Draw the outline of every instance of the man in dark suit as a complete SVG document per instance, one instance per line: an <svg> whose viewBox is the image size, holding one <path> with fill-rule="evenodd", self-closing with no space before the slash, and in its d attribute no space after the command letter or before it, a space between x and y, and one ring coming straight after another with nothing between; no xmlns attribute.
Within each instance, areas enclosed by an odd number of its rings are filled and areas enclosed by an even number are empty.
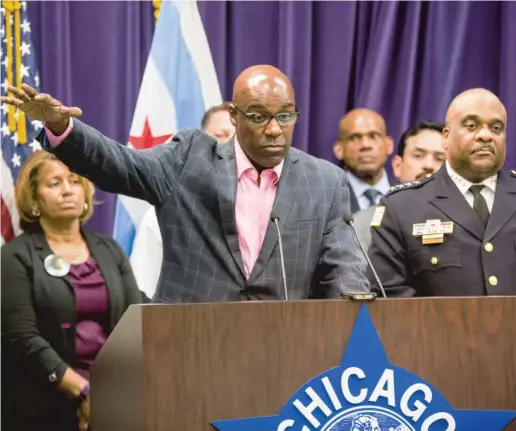
<svg viewBox="0 0 516 431"><path fill-rule="evenodd" d="M146 298L152 298L156 290L163 261L163 248L162 239L155 208L151 206L144 214L139 224L134 238L130 262L140 290L145 294ZM224 103L210 108L205 114L201 123L201 129L207 134L215 138L221 144L225 143L235 134L235 129L232 123L229 110L231 105L228 101Z"/></svg>
<svg viewBox="0 0 516 431"><path fill-rule="evenodd" d="M235 81L231 117L237 136L224 146L200 130L187 130L175 135L171 143L142 151L136 151L117 144L73 117L81 115L80 109L63 107L61 103L24 85L22 89L8 88L16 96L2 101L14 104L34 118L46 120L46 127L39 138L45 148L52 147L51 151L72 170L90 179L103 190L147 200L156 207L164 247L161 274L154 300L164 302L238 301L244 299L281 299L286 297L283 290L278 234L270 212L277 214L282 239L289 299L338 297L342 291L368 291L369 287L357 250L353 232L343 221L343 214L349 211L349 197L347 177L338 167L290 147L295 124L298 118L294 92L288 78L273 66L254 66L244 71Z"/></svg>
<svg viewBox="0 0 516 431"><path fill-rule="evenodd" d="M495 95L485 89L472 89L458 95L451 104L446 116L446 126L443 131L447 161L435 175L424 180L400 185L394 188L377 208L372 221L372 243L368 253L389 296L451 296L516 295L516 171L501 170L505 160L507 115L504 106Z"/></svg>
<svg viewBox="0 0 516 431"><path fill-rule="evenodd" d="M376 112L368 109L354 109L346 114L339 123L339 139L334 145L335 156L341 161L342 168L348 172L350 191L350 205L352 213L377 205L382 197L386 194L390 187L398 183L394 178L390 178L384 168L386 161L393 151L393 139L388 136L385 122L382 116Z"/></svg>

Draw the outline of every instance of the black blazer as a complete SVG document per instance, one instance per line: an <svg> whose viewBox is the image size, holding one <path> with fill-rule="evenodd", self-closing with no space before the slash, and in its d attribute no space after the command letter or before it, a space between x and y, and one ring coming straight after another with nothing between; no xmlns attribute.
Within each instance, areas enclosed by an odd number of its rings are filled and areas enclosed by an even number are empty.
<svg viewBox="0 0 516 431"><path fill-rule="evenodd" d="M52 252L42 231L23 234L1 248L1 277L2 365L2 417L12 410L13 415L46 415L50 411L65 409L72 402L56 387L68 366L75 368L75 333L76 322L75 299L73 288L67 277L53 277L45 271L43 261ZM119 246L114 240L99 234L82 230L91 254L99 266L109 293L109 307L108 333L110 333L130 305L143 302L128 260Z"/></svg>

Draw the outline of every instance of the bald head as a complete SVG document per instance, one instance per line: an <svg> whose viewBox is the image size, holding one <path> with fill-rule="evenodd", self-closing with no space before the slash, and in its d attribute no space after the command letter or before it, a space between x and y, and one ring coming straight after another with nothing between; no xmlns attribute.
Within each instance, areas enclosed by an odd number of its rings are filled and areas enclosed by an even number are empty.
<svg viewBox="0 0 516 431"><path fill-rule="evenodd" d="M339 140L334 148L341 149L342 160L349 170L354 174L371 185L375 184L382 178L384 165L388 157L393 152L393 144L392 139L387 136L385 122L382 116L378 113L369 109L361 108L350 111L343 117L339 123Z"/></svg>
<svg viewBox="0 0 516 431"><path fill-rule="evenodd" d="M235 81L233 89L233 99L234 105L230 109L232 122L236 129L236 136L239 144L255 168L260 172L265 169L269 169L279 165L283 160L291 144L294 127L298 117L296 108L294 91L288 77L278 69L269 65L256 65L248 68L241 73Z"/></svg>
<svg viewBox="0 0 516 431"><path fill-rule="evenodd" d="M272 97L276 96L287 95L294 101L294 91L291 83L288 77L280 70L270 65L254 65L242 71L235 81L233 89L233 101L239 105L245 103L249 96L263 94L268 94Z"/></svg>
<svg viewBox="0 0 516 431"><path fill-rule="evenodd" d="M473 88L465 91L456 96L452 101L446 113L446 122L447 124L458 115L478 106L490 106L499 111L505 121L507 117L505 108L501 101L495 94L488 90L481 88Z"/></svg>
<svg viewBox="0 0 516 431"><path fill-rule="evenodd" d="M374 125L374 128L380 133L384 135L387 134L385 121L381 115L375 111L363 108L359 108L353 110L349 112L340 120L339 127L339 133L348 133L351 129L355 128L356 124L366 124Z"/></svg>
<svg viewBox="0 0 516 431"><path fill-rule="evenodd" d="M480 88L476 88L462 92L452 101L446 115L446 125L443 134L447 159L453 169L461 176L474 183L478 183L491 176L495 175L501 168L505 160L506 148L506 132L507 114L504 106L497 96L488 90Z"/></svg>

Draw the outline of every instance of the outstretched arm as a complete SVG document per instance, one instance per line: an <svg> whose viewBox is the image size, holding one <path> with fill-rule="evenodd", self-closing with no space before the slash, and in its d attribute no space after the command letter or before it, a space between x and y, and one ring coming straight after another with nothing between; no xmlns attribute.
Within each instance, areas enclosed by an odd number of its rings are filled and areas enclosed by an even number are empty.
<svg viewBox="0 0 516 431"><path fill-rule="evenodd" d="M45 126L57 139L48 136L44 129L38 138L45 149L52 152L74 172L89 179L101 189L113 193L126 195L145 200L154 205L160 205L169 193L179 175L196 132L187 132L176 135L171 143L158 146L151 149L140 151L128 148L104 136L100 132L75 119L83 113L79 108L63 106L59 101L46 94L39 94L30 86L23 84L21 88L9 87L9 91L15 97L2 97L0 101L16 106L27 114L31 118L45 122Z"/></svg>
<svg viewBox="0 0 516 431"><path fill-rule="evenodd" d="M189 151L192 135L184 134L176 135L173 142L161 145L145 150L135 150L122 145L104 136L98 131L75 119L71 130L64 140L57 145L52 146L48 141L48 137L43 130L38 138L44 148L53 153L74 172L89 179L102 190L113 193L126 195L147 201L153 205L159 205L164 202L181 170L185 154Z"/></svg>

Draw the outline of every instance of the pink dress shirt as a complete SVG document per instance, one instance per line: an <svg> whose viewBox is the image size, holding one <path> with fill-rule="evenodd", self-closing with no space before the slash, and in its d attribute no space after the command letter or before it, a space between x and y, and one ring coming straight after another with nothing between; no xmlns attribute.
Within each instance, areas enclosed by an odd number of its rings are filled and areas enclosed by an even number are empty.
<svg viewBox="0 0 516 431"><path fill-rule="evenodd" d="M283 161L274 168L262 171L260 178L260 183L258 183L259 174L253 166L235 137L235 152L237 172L237 188L235 204L235 213L239 245L246 277L249 278L259 256L269 221L276 194L278 184L283 167ZM66 138L72 129L74 120L70 119L69 128L58 138L45 127L50 147L56 146Z"/></svg>
<svg viewBox="0 0 516 431"><path fill-rule="evenodd" d="M47 125L44 126L50 147L54 147L60 143L68 136L71 131L73 127L73 118L70 118L68 127L63 134L57 137L45 126Z"/></svg>
<svg viewBox="0 0 516 431"><path fill-rule="evenodd" d="M259 174L253 166L235 137L235 152L237 171L237 188L235 204L235 213L239 245L245 272L247 279L250 276L257 260L262 246L276 194L278 182L280 178L283 166L283 161L274 168L262 171L260 178L260 183L258 183Z"/></svg>

